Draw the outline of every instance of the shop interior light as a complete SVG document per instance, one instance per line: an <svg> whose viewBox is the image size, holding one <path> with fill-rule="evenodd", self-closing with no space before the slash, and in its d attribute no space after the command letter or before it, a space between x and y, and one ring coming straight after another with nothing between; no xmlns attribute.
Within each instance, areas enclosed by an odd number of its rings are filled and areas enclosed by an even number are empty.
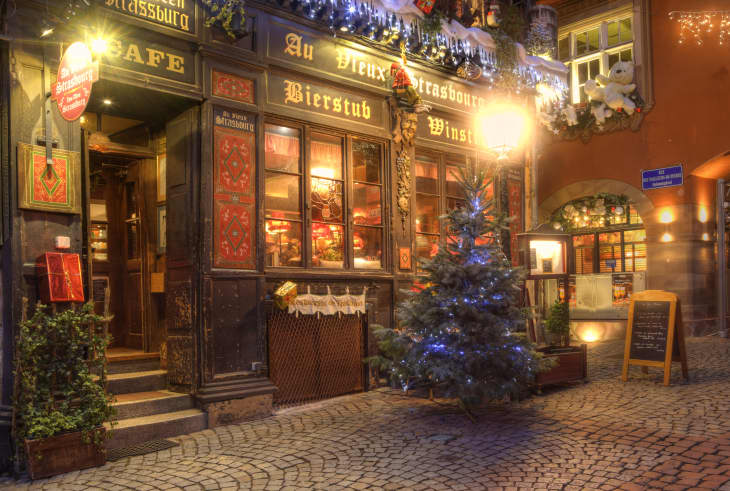
<svg viewBox="0 0 730 491"><path fill-rule="evenodd" d="M112 100L108 98L106 98L102 101L104 105L108 106L112 105Z"/></svg>

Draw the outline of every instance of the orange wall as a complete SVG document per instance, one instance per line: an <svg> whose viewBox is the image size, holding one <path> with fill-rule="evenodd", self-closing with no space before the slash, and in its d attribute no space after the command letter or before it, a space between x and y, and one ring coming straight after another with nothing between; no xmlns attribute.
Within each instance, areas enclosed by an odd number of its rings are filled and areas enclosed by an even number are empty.
<svg viewBox="0 0 730 491"><path fill-rule="evenodd" d="M691 44L678 45L679 27L677 22L669 19L668 13L673 10L717 10L730 8L728 0L652 0L651 5L651 27L652 31L654 107L646 116L638 133L628 130L602 135L595 135L587 144L577 141L549 143L544 146L538 168L538 203L568 184L591 179L614 179L624 181L641 190L641 170L663 167L680 163L684 164L685 186L645 192L656 206L686 203L711 204L714 198L714 180L689 176L693 169L710 159L730 149L730 46L719 46L717 31L706 38L702 47Z"/></svg>

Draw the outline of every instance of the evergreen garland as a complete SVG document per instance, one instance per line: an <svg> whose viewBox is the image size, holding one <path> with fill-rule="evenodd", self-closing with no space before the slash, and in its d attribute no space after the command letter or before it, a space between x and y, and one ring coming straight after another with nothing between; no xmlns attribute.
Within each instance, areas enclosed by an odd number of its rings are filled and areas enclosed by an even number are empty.
<svg viewBox="0 0 730 491"><path fill-rule="evenodd" d="M522 269L513 268L503 253L499 239L509 220L497 213L493 201L486 200L488 180L485 170L475 170L470 167L458 177L466 199L463 207L452 210L442 218L446 220L450 237L433 258L422 262L425 286L413 292L404 292L408 297L398 305L397 315L401 327L395 329L381 328L376 331L381 355L370 360L389 372L405 389L417 385L443 388L447 397L455 397L466 411L487 400L500 400L508 395L519 395L540 370L548 366L523 334L525 318L519 306L520 285L523 275Z"/></svg>
<svg viewBox="0 0 730 491"><path fill-rule="evenodd" d="M205 22L206 27L217 25L222 28L229 38L234 39L238 39L246 35L245 24L245 19L244 0L200 0L207 10L209 15Z"/></svg>

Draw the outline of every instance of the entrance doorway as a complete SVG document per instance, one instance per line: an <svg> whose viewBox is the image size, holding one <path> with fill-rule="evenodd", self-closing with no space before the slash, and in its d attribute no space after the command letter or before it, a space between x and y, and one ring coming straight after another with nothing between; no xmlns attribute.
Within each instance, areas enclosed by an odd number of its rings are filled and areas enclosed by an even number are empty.
<svg viewBox="0 0 730 491"><path fill-rule="evenodd" d="M81 120L88 152L88 194L87 247L92 286L90 290L97 313L112 316L109 326L112 341L109 353L110 358L135 359L166 353L165 280L167 269L166 242L167 235L166 184L167 167L166 124L193 104L185 98L103 81L94 87L94 96Z"/></svg>

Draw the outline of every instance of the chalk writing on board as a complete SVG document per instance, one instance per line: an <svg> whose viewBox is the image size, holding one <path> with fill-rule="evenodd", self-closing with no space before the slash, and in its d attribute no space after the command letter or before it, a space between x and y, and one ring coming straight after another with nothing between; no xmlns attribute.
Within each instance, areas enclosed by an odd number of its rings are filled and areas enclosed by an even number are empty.
<svg viewBox="0 0 730 491"><path fill-rule="evenodd" d="M630 358L660 362L665 360L669 324L670 302L666 301L635 301L634 308L632 326L630 352Z"/></svg>

